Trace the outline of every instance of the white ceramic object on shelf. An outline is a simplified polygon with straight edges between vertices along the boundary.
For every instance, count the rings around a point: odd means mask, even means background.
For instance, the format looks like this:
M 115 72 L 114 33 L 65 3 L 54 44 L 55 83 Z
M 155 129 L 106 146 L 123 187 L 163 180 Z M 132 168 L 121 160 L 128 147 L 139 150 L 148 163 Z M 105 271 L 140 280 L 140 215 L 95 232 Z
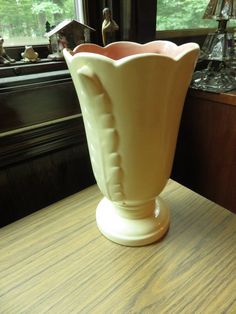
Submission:
M 183 104 L 199 52 L 198 44 L 190 43 L 179 46 L 167 41 L 155 41 L 143 45 L 131 42 L 116 42 L 105 47 L 101 47 L 94 44 L 83 44 L 75 48 L 73 52 L 64 49 L 64 55 L 78 95 L 84 121 L 92 167 L 98 185 L 104 196 L 97 208 L 96 216 L 98 228 L 109 239 L 120 244 L 131 246 L 145 245 L 158 240 L 167 232 L 170 220 L 169 210 L 158 196 L 165 186 L 170 176 Z

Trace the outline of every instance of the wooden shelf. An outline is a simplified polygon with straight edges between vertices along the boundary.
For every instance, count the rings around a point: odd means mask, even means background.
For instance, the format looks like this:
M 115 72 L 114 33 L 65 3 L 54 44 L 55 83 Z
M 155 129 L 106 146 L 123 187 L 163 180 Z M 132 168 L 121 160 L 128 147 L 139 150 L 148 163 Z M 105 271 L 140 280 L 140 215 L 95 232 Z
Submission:
M 16 61 L 16 63 L 13 63 L 9 65 L 0 65 L 0 78 L 12 77 L 16 77 L 21 75 L 36 74 L 36 75 L 39 73 L 55 71 L 67 69 L 67 65 L 66 65 L 65 61 L 52 61 L 48 59 L 41 59 L 41 60 L 35 63 L 25 63 L 21 61 Z M 0 84 L 0 89 L 1 87 L 1 82 Z

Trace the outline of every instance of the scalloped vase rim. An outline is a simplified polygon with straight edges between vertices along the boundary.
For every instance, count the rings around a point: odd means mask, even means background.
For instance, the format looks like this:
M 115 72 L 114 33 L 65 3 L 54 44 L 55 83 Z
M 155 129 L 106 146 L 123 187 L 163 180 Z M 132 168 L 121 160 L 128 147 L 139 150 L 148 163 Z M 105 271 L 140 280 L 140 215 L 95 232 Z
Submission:
M 199 49 L 199 45 L 197 43 L 191 42 L 180 45 L 176 45 L 176 44 L 170 41 L 162 40 L 157 40 L 142 44 L 130 41 L 124 41 L 114 42 L 104 47 L 93 43 L 87 43 L 81 44 L 76 47 L 72 50 L 64 48 L 63 53 L 67 55 L 67 58 L 71 59 L 71 60 L 76 58 L 79 56 L 86 56 L 95 57 L 103 60 L 109 61 L 116 64 L 123 63 L 130 60 L 139 58 L 148 57 L 152 56 L 160 58 L 160 57 L 169 59 L 173 61 L 177 61 L 181 60 L 184 56 L 194 50 Z M 104 52 L 110 53 L 108 52 L 114 48 L 120 48 L 124 50 L 125 46 L 130 48 L 135 47 L 147 47 L 155 45 L 157 49 L 158 48 L 164 45 L 168 45 L 172 47 L 171 48 L 176 50 L 176 56 L 171 56 L 166 52 L 161 52 L 163 53 L 149 51 L 145 52 L 135 52 L 122 57 L 117 59 L 111 57 L 104 54 Z M 86 51 L 86 48 L 94 48 L 94 51 Z M 79 49 L 83 49 L 79 51 Z
M 161 239 L 168 230 L 170 219 L 169 209 L 159 196 L 170 176 L 184 100 L 198 55 L 199 47 L 195 42 L 178 46 L 170 41 L 155 41 L 144 45 L 132 42 L 116 42 L 104 47 L 93 44 L 86 44 L 78 46 L 74 49 L 74 55 L 67 50 L 63 50 L 79 99 L 83 117 L 91 163 L 94 175 L 104 197 L 99 203 L 96 210 L 96 220 L 98 228 L 105 237 L 119 244 L 131 246 L 142 246 Z

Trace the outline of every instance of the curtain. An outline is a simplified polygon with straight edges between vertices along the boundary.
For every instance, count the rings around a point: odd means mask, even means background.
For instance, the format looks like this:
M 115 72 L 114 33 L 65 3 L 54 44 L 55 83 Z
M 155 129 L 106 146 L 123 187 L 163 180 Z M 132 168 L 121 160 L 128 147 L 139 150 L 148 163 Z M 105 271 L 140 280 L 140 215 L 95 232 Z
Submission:
M 87 13 L 86 11 L 87 19 L 87 25 L 95 29 L 96 31 L 91 33 L 91 42 L 101 45 L 102 45 L 102 39 L 101 28 L 103 20 L 103 16 L 102 12 L 104 8 L 105 8 L 107 4 L 105 0 L 86 0 L 86 5 Z
M 156 24 L 157 4 L 157 0 L 145 0 L 147 1 L 139 0 L 130 0 L 126 1 L 121 1 L 121 6 L 122 12 L 121 19 L 123 19 L 122 23 L 122 35 L 125 40 L 129 40 L 141 43 L 145 43 L 154 40 L 156 36 Z
M 156 20 L 157 4 L 157 0 L 88 0 L 84 0 L 84 7 L 86 11 L 85 16 L 87 16 L 86 24 L 97 30 L 91 34 L 91 41 L 101 45 L 102 43 L 101 27 L 103 19 L 102 12 L 105 7 L 109 7 L 112 12 L 113 18 L 119 26 L 119 30 L 116 34 L 116 40 L 128 40 L 137 42 L 141 43 L 145 43 L 154 40 L 156 35 Z

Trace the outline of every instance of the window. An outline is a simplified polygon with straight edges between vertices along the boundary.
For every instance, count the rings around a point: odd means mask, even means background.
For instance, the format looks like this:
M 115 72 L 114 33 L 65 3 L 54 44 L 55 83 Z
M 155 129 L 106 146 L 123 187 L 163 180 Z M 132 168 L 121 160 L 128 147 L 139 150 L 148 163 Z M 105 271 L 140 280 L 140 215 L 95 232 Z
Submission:
M 49 43 L 47 39 L 44 35 L 46 31 L 46 22 L 48 21 L 52 27 L 53 26 L 66 19 L 71 19 L 75 18 L 75 9 L 74 0 L 43 0 L 45 1 L 37 0 L 0 0 L 0 34 L 4 39 L 4 45 L 7 46 L 28 45 L 43 44 Z
M 157 30 L 178 30 L 185 29 L 208 28 L 212 28 L 217 29 L 217 22 L 213 20 L 202 19 L 205 10 L 210 0 L 175 0 L 177 1 L 169 0 L 157 0 L 157 21 L 156 26 Z M 234 24 L 231 22 L 231 26 Z

